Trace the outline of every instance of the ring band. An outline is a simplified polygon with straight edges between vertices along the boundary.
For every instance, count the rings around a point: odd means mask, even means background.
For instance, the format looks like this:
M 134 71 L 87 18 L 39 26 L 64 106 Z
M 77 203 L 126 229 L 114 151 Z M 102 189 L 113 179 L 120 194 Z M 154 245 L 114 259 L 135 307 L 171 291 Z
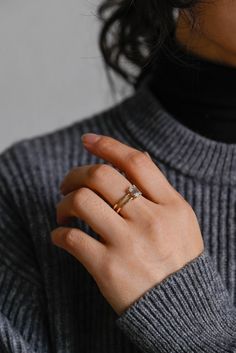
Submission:
M 136 198 L 141 195 L 142 195 L 142 192 L 133 184 L 130 186 L 129 186 L 128 190 L 124 196 L 113 206 L 113 209 L 118 213 L 119 213 L 121 209 L 125 204 L 131 200 L 135 199 Z

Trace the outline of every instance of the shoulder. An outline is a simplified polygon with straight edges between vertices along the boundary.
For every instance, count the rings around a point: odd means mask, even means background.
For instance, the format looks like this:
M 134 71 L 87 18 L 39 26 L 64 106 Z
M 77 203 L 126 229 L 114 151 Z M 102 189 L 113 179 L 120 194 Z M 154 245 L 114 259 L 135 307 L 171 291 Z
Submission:
M 99 134 L 113 135 L 119 125 L 118 120 L 124 113 L 130 101 L 136 99 L 134 94 L 125 98 L 119 102 L 116 102 L 112 105 L 91 115 L 85 116 L 81 119 L 57 129 L 32 137 L 27 137 L 17 141 L 6 147 L 0 154 L 0 179 L 6 177 L 11 180 L 16 178 L 17 174 L 22 177 L 30 171 L 36 174 L 39 168 L 46 170 L 60 165 L 61 167 L 70 161 L 75 164 L 82 161 L 83 155 L 87 153 L 82 144 L 81 139 L 82 134 L 89 132 L 93 132 Z M 122 131 L 117 134 L 122 138 Z
M 116 137 L 123 135 L 117 129 L 117 120 L 122 113 L 121 104 L 119 103 L 104 110 L 83 118 L 71 124 L 47 133 L 17 141 L 0 153 L 0 257 L 3 262 L 24 276 L 32 277 L 29 272 L 34 272 L 34 276 L 38 276 L 35 263 L 36 257 L 45 267 L 45 249 L 52 251 L 49 232 L 57 226 L 56 217 L 56 204 L 61 200 L 59 185 L 71 168 L 80 165 L 103 162 L 84 148 L 81 139 L 81 135 L 87 132 L 109 135 Z M 24 263 L 30 264 L 26 272 Z
M 79 120 L 72 123 L 46 133 L 37 135 L 33 137 L 26 137 L 19 140 L 6 147 L 0 154 L 0 163 L 2 167 L 9 157 L 11 161 L 16 164 L 18 163 L 30 166 L 36 166 L 41 159 L 49 159 L 50 160 L 65 151 L 67 151 L 70 146 L 73 146 L 73 150 L 81 150 L 82 145 L 80 142 L 81 135 L 87 132 L 91 132 L 105 134 L 113 131 L 116 127 L 113 123 L 117 118 L 122 115 L 123 109 L 132 96 L 123 99 L 123 100 L 93 114 L 83 117 Z
M 48 243 L 50 229 L 56 227 L 56 220 L 55 207 L 57 203 L 61 198 L 59 186 L 65 175 L 75 166 L 91 163 L 90 162 L 89 152 L 82 146 L 81 135 L 86 132 L 104 133 L 106 129 L 106 122 L 115 106 L 83 118 L 81 120 L 47 133 L 32 137 L 19 140 L 13 143 L 0 153 L 0 243 L 4 245 L 3 249 L 0 248 L 0 258 L 12 267 L 15 261 L 14 269 L 20 267 L 20 260 L 14 259 L 9 260 L 7 253 L 12 254 L 11 250 L 8 251 L 8 246 L 18 248 L 30 257 L 33 252 L 32 247 L 32 239 L 38 252 L 42 250 L 42 245 L 38 248 L 37 244 L 44 242 Z M 11 238 L 12 242 L 8 243 L 7 239 Z M 44 256 L 41 253 L 37 256 Z
M 47 171 L 50 169 L 61 168 L 70 162 L 75 164 L 79 163 L 85 152 L 81 140 L 81 134 L 88 132 L 103 133 L 107 129 L 104 125 L 109 118 L 109 117 L 116 108 L 113 106 L 99 112 L 84 117 L 80 120 L 49 132 L 32 137 L 27 137 L 19 140 L 6 147 L 0 154 L 0 182 L 6 180 L 11 183 L 17 184 L 18 178 L 23 179 L 27 182 L 27 176 L 31 172 L 33 177 L 39 172 Z
M 91 163 L 89 153 L 83 146 L 81 139 L 82 134 L 89 132 L 108 135 L 115 135 L 117 120 L 122 113 L 122 107 L 127 99 L 126 97 L 124 100 L 109 107 L 65 126 L 43 134 L 29 138 L 25 138 L 15 142 L 0 153 L 0 188 L 1 194 L 7 194 L 20 207 L 22 201 L 22 197 L 26 198 L 26 202 L 31 204 L 43 197 L 43 203 L 48 191 L 57 198 L 58 196 L 56 191 L 65 174 L 75 166 Z

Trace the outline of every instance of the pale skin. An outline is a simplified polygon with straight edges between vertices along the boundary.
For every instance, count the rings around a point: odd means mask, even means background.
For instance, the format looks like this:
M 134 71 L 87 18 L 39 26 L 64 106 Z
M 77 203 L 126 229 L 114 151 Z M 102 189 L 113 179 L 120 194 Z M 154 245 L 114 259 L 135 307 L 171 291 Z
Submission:
M 118 315 L 122 314 L 125 310 L 149 289 L 199 255 L 205 249 L 197 218 L 191 206 L 171 185 L 155 163 L 144 153 L 109 136 L 102 135 L 94 144 L 84 144 L 88 151 L 111 163 L 113 165 L 103 164 L 85 165 L 74 168 L 67 174 L 62 184 L 62 191 L 65 197 L 57 204 L 57 220 L 60 225 L 74 217 L 78 217 L 86 222 L 100 237 L 100 242 L 78 228 L 59 227 L 52 231 L 52 241 L 58 246 L 62 247 L 80 261 L 95 280 L 102 294 Z M 127 189 L 133 182 L 143 194 L 123 206 L 119 214 L 112 207 L 124 194 Z M 125 172 L 126 177 L 119 172 L 116 168 Z
M 147 291 L 154 286 L 164 280 L 201 254 L 204 250 L 204 243 L 199 224 L 195 213 L 191 206 L 170 183 L 155 163 L 144 153 L 109 136 L 101 135 L 95 143 L 88 143 L 88 136 L 84 140 L 84 147 L 91 153 L 105 160 L 111 164 L 99 164 L 79 166 L 70 170 L 63 180 L 61 191 L 64 196 L 57 206 L 57 222 L 64 225 L 70 219 L 78 217 L 86 222 L 99 236 L 99 241 L 79 229 L 65 226 L 54 229 L 51 234 L 52 242 L 74 256 L 88 271 L 96 282 L 102 294 L 119 316 Z M 198 24 L 191 30 L 191 19 L 186 10 L 181 10 L 176 25 L 176 38 L 191 51 L 211 60 L 217 61 L 227 65 L 236 66 L 236 1 L 228 0 L 215 0 L 202 5 L 196 11 Z M 131 184 L 135 184 L 143 194 L 136 199 L 129 201 L 121 210 L 119 214 L 112 207 L 124 194 Z M 125 175 L 121 174 L 118 170 L 123 171 Z

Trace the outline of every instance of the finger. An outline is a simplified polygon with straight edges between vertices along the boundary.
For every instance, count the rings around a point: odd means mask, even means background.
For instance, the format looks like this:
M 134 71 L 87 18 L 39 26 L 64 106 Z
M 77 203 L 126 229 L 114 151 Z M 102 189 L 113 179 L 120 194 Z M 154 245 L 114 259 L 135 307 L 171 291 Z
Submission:
M 116 202 L 121 198 L 122 198 L 132 184 L 120 173 L 112 167 L 106 164 L 93 164 L 95 165 L 90 165 L 75 167 L 68 173 L 64 179 L 62 186 L 62 193 L 65 195 L 82 187 L 86 187 L 92 190 L 98 194 L 108 203 L 113 207 Z M 150 205 L 150 201 L 145 198 L 141 195 L 135 201 L 135 207 L 131 202 L 132 200 L 125 204 L 121 209 L 119 214 L 126 219 L 133 219 L 137 218 L 137 215 L 141 215 L 144 211 L 144 207 Z
M 119 216 L 103 199 L 94 192 L 87 188 L 83 187 L 66 195 L 57 205 L 57 221 L 59 224 L 63 224 L 71 219 L 75 217 L 80 218 L 90 225 L 93 230 L 97 233 L 107 242 L 120 242 L 121 238 L 125 232 L 125 228 L 127 224 L 123 217 Z
M 151 157 L 147 151 L 144 151 L 144 152 L 152 161 Z
M 148 199 L 157 203 L 170 203 L 177 192 L 168 181 L 165 176 L 155 164 L 146 154 L 111 137 L 110 136 L 100 135 L 100 137 L 94 144 L 84 144 L 87 149 L 95 155 L 108 161 L 120 169 L 124 171 L 128 179 L 139 188 Z
M 99 271 L 101 261 L 104 256 L 106 248 L 103 244 L 87 234 L 81 230 L 76 228 L 62 227 L 58 227 L 51 232 L 51 238 L 53 243 L 58 246 L 63 248 L 67 251 L 72 255 L 77 258 L 88 271 L 91 275 L 95 276 L 97 271 Z

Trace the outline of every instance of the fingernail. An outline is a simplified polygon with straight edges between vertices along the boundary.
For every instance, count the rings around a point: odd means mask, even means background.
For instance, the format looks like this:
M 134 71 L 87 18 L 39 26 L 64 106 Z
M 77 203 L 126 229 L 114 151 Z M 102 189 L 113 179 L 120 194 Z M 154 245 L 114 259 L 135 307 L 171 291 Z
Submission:
M 148 152 L 147 151 L 143 152 L 152 160 L 152 159 Z
M 93 133 L 86 133 L 82 135 L 81 138 L 82 142 L 85 143 L 92 144 L 96 142 L 96 141 L 100 139 L 101 136 L 97 134 Z

